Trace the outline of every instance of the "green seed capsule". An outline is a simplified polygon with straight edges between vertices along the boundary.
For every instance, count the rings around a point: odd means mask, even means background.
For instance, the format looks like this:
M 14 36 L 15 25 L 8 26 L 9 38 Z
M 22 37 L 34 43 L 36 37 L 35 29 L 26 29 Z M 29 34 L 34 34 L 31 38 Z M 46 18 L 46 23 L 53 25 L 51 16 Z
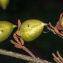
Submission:
M 9 3 L 9 0 L 0 0 L 0 6 L 5 10 L 7 7 Z
M 7 39 L 13 30 L 13 29 L 17 26 L 7 21 L 0 21 L 0 42 L 2 42 Z
M 28 19 L 30 20 L 26 20 L 25 23 L 24 21 L 20 28 L 20 34 L 23 39 L 24 40 L 28 42 L 29 41 L 31 41 L 37 38 L 43 31 L 44 26 L 48 25 L 47 24 L 42 22 L 42 21 L 35 19 Z
M 60 20 L 60 23 L 63 28 L 63 16 Z

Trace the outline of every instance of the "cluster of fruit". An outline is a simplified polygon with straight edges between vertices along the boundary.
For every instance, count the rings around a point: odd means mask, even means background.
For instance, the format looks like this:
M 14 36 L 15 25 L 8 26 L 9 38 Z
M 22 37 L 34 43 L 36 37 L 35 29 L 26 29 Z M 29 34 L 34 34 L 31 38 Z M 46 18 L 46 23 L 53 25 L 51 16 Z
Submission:
M 21 39 L 22 37 L 24 41 L 31 41 L 37 38 L 42 32 L 44 28 L 44 26 L 47 26 L 47 24 L 39 20 L 35 19 L 30 19 L 25 21 L 21 24 L 20 28 L 19 32 L 20 30 L 20 33 Z M 14 29 L 15 27 L 16 29 L 17 25 L 15 25 L 8 21 L 0 21 L 0 42 L 1 42 L 7 39 Z
M 53 25 L 49 22 L 50 23 L 44 23 L 44 22 L 37 19 L 30 19 L 26 20 L 21 24 L 20 20 L 18 20 L 18 26 L 11 23 L 12 22 L 6 21 L 0 21 L 0 42 L 1 42 L 7 39 L 14 29 L 14 28 L 18 27 L 19 30 L 16 30 L 19 32 L 17 33 L 23 40 L 28 42 L 33 40 L 37 38 L 38 36 L 39 38 L 39 35 L 43 32 L 44 28 L 44 26 L 46 26 L 48 30 L 52 31 L 53 33 L 59 35 L 57 36 L 63 37 L 63 13 L 60 14 L 60 19 L 59 20 L 55 26 L 51 26 Z

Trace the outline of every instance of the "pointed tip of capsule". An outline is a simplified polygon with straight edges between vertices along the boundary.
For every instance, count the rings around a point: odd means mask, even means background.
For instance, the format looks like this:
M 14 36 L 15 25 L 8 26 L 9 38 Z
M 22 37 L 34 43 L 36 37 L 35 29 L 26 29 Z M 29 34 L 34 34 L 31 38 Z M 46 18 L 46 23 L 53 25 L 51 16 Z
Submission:
M 13 24 L 13 28 L 16 28 L 18 26 L 14 25 Z
M 6 6 L 2 6 L 2 9 L 5 10 L 6 10 L 7 7 Z
M 42 26 L 47 26 L 47 23 L 42 23 Z
M 45 25 L 46 27 L 46 29 L 48 24 L 46 23 L 42 23 L 42 25 L 43 29 Z M 48 33 L 50 31 L 47 29 L 42 32 L 44 33 Z

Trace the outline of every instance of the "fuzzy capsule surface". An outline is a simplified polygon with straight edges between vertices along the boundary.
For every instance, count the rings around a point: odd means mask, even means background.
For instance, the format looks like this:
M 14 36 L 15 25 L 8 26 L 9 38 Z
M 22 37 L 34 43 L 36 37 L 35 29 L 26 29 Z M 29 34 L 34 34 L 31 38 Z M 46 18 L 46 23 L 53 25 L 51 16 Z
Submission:
M 8 21 L 0 21 L 0 43 L 7 39 L 9 37 L 13 30 L 13 29 L 17 26 Z
M 25 21 L 24 21 L 21 26 L 20 29 L 20 35 L 23 39 L 24 40 L 27 42 L 31 41 L 35 39 L 40 36 L 41 33 L 43 32 L 44 26 L 48 25 L 47 24 L 39 20 L 35 19 L 29 19 Z

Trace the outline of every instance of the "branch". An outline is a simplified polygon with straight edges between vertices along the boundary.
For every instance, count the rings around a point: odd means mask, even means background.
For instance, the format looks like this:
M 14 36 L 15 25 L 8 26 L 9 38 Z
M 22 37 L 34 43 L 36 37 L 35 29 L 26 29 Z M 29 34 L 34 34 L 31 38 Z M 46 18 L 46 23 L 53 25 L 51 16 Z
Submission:
M 23 55 L 23 54 L 19 54 L 20 53 L 12 52 L 12 51 L 7 51 L 8 50 L 0 49 L 0 54 L 4 55 L 11 56 L 11 57 L 19 58 L 19 59 L 26 60 L 26 61 L 29 61 L 29 63 L 49 63 L 47 60 L 43 60 L 39 58 L 34 58 L 29 56 L 31 56 Z M 51 63 L 51 62 L 50 63 Z
M 53 60 L 57 63 L 63 63 L 63 59 L 59 53 L 58 50 L 56 54 L 52 53 L 53 57 Z

